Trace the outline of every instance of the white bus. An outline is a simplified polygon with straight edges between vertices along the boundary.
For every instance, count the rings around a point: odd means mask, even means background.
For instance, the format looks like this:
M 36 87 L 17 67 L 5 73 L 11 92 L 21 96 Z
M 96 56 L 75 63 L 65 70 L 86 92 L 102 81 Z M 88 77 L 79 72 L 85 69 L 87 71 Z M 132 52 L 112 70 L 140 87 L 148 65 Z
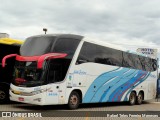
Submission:
M 128 101 L 132 105 L 136 104 L 141 104 L 143 100 L 147 100 L 152 99 L 156 97 L 157 75 L 157 61 L 148 57 L 142 56 L 124 51 L 119 49 L 109 44 L 103 42 L 91 40 L 85 37 L 77 35 L 63 34 L 50 34 L 44 35 L 33 36 L 26 39 L 25 43 L 21 46 L 20 51 L 20 55 L 15 55 L 16 62 L 14 75 L 14 79 L 10 87 L 10 100 L 26 103 L 40 105 L 47 105 L 68 104 L 70 109 L 77 109 L 80 103 L 90 103 L 113 102 Z M 6 56 L 3 60 L 2 66 L 5 66 Z

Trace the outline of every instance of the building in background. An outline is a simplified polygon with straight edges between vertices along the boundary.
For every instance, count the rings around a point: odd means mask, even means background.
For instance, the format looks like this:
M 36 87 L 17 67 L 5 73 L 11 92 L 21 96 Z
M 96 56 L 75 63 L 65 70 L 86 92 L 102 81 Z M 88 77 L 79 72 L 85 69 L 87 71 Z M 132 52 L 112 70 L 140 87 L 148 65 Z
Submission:
M 5 33 L 0 33 L 0 38 L 9 38 L 9 34 Z

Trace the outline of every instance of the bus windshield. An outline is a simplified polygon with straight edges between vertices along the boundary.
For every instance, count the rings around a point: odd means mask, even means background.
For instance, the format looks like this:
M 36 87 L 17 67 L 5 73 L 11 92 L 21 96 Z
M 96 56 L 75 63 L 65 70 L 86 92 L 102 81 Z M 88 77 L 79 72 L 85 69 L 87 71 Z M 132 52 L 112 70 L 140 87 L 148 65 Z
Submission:
M 67 58 L 72 59 L 73 56 L 80 41 L 80 40 L 68 38 L 58 38 L 57 40 L 55 36 L 40 36 L 38 37 L 32 37 L 28 38 L 22 46 L 21 45 L 20 51 L 20 55 L 23 56 L 38 56 L 49 53 L 65 53 L 67 54 Z
M 37 56 L 45 54 L 51 52 L 51 49 L 53 44 L 55 40 L 55 37 L 53 36 L 37 36 L 39 37 L 35 36 L 37 37 L 31 37 L 27 39 L 20 49 L 20 54 L 23 56 Z
M 29 87 L 38 86 L 43 84 L 45 82 L 42 79 L 43 74 L 43 70 L 40 70 L 36 68 L 37 63 L 35 62 L 16 62 L 14 76 L 13 84 L 18 86 Z
M 19 86 L 23 86 L 27 87 L 45 85 L 43 84 L 51 83 L 60 82 L 64 80 L 69 67 L 75 52 L 80 42 L 80 40 L 71 38 L 57 38 L 54 36 L 34 36 L 36 37 L 31 37 L 27 39 L 23 45 L 21 46 L 20 53 L 21 56 L 40 56 L 49 53 L 64 53 L 68 55 L 64 58 L 58 59 L 59 58 L 54 59 L 46 60 L 45 65 L 44 63 L 43 69 L 37 69 L 37 61 L 31 62 L 27 62 L 17 61 L 16 65 L 15 66 L 15 72 L 14 74 L 15 78 L 13 82 L 14 85 Z

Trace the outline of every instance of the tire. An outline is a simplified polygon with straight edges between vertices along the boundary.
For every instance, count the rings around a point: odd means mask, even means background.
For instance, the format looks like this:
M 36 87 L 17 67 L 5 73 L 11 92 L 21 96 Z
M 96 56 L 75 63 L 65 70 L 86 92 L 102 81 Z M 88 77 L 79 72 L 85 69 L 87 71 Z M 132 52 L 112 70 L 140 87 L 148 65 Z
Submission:
M 135 105 L 136 101 L 136 93 L 135 92 L 131 92 L 129 99 L 129 104 L 131 105 Z
M 9 101 L 9 89 L 6 89 L 2 87 L 0 87 L 0 103 L 5 103 Z
M 143 96 L 144 97 L 142 92 L 140 92 L 137 97 L 136 103 L 139 105 L 142 104 L 143 100 Z
M 68 104 L 69 109 L 77 109 L 80 103 L 80 98 L 79 94 L 75 91 L 71 92 L 71 93 L 69 97 Z

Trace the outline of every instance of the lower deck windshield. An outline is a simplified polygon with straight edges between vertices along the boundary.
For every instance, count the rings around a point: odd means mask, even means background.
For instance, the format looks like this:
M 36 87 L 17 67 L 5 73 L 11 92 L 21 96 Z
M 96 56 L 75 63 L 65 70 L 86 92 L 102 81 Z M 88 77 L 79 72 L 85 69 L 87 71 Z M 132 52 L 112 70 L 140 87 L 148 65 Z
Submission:
M 14 79 L 12 83 L 17 86 L 28 87 L 32 87 L 44 85 L 46 84 L 60 82 L 64 80 L 70 64 L 71 60 L 72 59 L 51 59 L 46 61 L 43 69 L 37 69 L 37 62 L 21 62 L 17 61 L 15 66 Z
M 17 61 L 15 65 L 14 78 L 13 82 L 12 82 L 14 85 L 27 87 L 38 86 L 42 84 L 43 84 L 44 80 L 43 82 L 42 77 L 43 71 L 38 69 L 37 68 L 37 63 L 35 62 L 21 62 Z

